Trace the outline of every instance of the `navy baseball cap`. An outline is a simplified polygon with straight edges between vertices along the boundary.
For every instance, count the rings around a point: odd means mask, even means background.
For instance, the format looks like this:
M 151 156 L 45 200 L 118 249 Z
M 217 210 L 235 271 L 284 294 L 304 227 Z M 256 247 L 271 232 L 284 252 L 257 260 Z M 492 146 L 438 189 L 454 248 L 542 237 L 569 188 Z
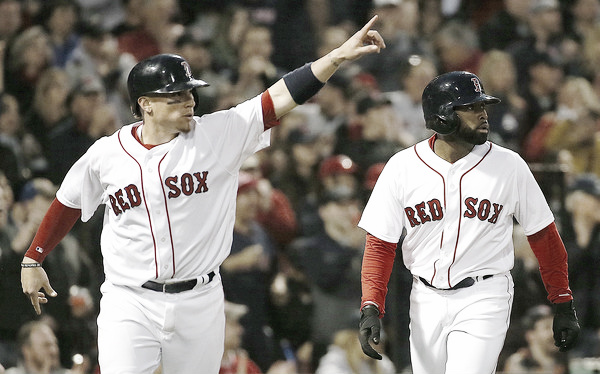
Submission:
M 569 189 L 572 192 L 577 191 L 581 191 L 596 197 L 600 197 L 600 179 L 594 174 L 587 173 L 578 176 L 575 178 Z

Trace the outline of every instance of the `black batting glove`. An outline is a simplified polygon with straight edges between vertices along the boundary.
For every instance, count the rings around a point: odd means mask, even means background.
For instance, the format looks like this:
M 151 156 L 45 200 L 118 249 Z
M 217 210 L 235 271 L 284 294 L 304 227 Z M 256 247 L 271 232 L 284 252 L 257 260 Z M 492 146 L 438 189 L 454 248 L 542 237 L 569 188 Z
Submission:
M 554 338 L 555 344 L 561 352 L 565 352 L 573 347 L 579 334 L 580 328 L 573 303 L 572 299 L 571 301 L 567 302 L 554 304 L 553 336 Z
M 373 349 L 369 342 L 370 338 L 376 346 L 379 344 L 380 338 L 381 323 L 379 317 L 379 309 L 374 305 L 367 305 L 361 309 L 361 316 L 359 324 L 359 339 L 363 352 L 368 356 L 375 359 L 381 360 L 382 356 L 377 351 Z

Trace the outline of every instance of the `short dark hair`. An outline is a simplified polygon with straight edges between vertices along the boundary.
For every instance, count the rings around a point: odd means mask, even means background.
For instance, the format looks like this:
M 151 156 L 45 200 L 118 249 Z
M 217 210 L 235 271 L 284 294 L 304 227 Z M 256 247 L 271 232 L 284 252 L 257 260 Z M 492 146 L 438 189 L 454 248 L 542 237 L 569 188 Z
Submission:
M 549 305 L 541 304 L 532 307 L 528 309 L 522 319 L 522 324 L 523 328 L 527 331 L 533 330 L 537 322 L 545 318 L 553 316 L 552 309 Z

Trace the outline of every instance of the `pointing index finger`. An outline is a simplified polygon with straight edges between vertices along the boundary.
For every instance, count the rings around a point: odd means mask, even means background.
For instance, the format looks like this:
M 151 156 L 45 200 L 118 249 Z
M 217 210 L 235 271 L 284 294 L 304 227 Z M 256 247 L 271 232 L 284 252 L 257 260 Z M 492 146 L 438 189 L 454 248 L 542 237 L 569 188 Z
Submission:
M 360 31 L 362 35 L 366 35 L 369 30 L 370 30 L 371 26 L 375 23 L 378 18 L 378 15 L 374 15 L 363 27 Z

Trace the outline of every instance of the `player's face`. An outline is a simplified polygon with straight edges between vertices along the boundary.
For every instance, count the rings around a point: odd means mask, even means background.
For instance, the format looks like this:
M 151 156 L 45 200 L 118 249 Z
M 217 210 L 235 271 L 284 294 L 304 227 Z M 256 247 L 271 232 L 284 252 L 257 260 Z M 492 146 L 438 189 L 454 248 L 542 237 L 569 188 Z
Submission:
M 470 144 L 477 145 L 483 144 L 488 139 L 489 129 L 488 116 L 485 107 L 485 103 L 482 102 L 459 107 L 454 110 L 462 121 L 456 133 L 456 137 Z
M 190 90 L 175 93 L 159 94 L 148 96 L 152 110 L 153 121 L 160 124 L 164 128 L 169 129 L 175 132 L 186 132 L 190 130 L 190 125 L 194 112 L 195 100 Z

